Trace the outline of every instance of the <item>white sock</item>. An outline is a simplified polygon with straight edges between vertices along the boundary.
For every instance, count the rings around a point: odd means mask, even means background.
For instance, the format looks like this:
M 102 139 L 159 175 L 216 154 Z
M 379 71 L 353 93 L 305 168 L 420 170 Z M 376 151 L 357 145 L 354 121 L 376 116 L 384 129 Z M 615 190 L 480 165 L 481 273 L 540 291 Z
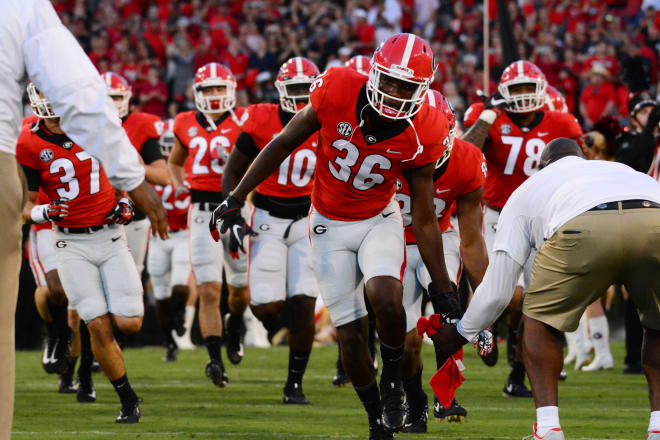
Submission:
M 594 318 L 590 318 L 588 322 L 589 326 L 589 332 L 591 340 L 594 346 L 595 353 L 597 357 L 611 357 L 609 342 L 609 327 L 607 319 L 604 315 Z
M 652 411 L 650 417 L 650 421 L 648 431 L 660 431 L 660 411 Z
M 186 333 L 190 332 L 194 319 L 196 308 L 194 305 L 187 305 L 185 311 L 185 323 Z
M 558 406 L 546 406 L 544 407 L 540 407 L 536 409 L 537 413 L 537 425 L 536 432 L 538 436 L 542 437 L 551 429 L 560 427 L 559 421 L 558 410 Z

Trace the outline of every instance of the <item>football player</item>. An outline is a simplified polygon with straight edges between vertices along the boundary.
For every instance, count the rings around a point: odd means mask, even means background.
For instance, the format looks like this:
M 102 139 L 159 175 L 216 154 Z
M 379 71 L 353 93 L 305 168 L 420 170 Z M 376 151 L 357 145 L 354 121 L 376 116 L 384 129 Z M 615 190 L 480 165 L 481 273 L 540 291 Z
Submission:
M 488 169 L 483 195 L 485 204 L 484 227 L 486 244 L 490 252 L 493 246 L 499 213 L 511 194 L 520 184 L 537 171 L 541 154 L 548 142 L 558 137 L 581 138 L 582 131 L 575 117 L 570 114 L 542 110 L 546 103 L 547 82 L 544 75 L 536 65 L 526 61 L 515 61 L 503 71 L 496 93 L 491 96 L 485 104 L 479 103 L 472 104 L 465 114 L 464 124 L 468 128 L 462 138 L 483 150 Z M 506 397 L 531 397 L 531 393 L 524 385 L 525 371 L 521 356 L 521 351 L 516 349 L 517 343 L 521 336 L 518 330 L 521 314 L 522 293 L 529 284 L 533 254 L 528 261 L 510 308 L 509 321 L 508 353 L 512 369 L 502 392 Z
M 291 153 L 274 173 L 256 187 L 252 200 L 255 209 L 250 218 L 250 226 L 260 234 L 251 238 L 249 261 L 250 306 L 253 313 L 271 333 L 285 304 L 289 315 L 289 356 L 288 377 L 283 392 L 283 403 L 309 404 L 302 390 L 302 380 L 310 355 L 315 333 L 314 314 L 318 289 L 311 262 L 311 248 L 307 231 L 318 136 L 315 132 Z M 235 187 L 258 154 L 309 101 L 309 87 L 320 73 L 314 62 L 302 57 L 288 59 L 281 67 L 275 82 L 281 104 L 255 104 L 247 108 L 248 116 L 225 168 L 222 184 L 223 191 L 228 193 Z
M 243 356 L 243 348 L 240 337 L 240 328 L 243 313 L 249 302 L 249 291 L 247 287 L 247 258 L 230 252 L 228 235 L 223 236 L 223 247 L 217 246 L 208 234 L 207 226 L 213 212 L 223 199 L 221 182 L 227 158 L 241 131 L 241 127 L 247 117 L 244 108 L 235 108 L 236 98 L 236 80 L 228 68 L 218 63 L 209 63 L 199 68 L 195 75 L 193 87 L 197 110 L 181 113 L 174 119 L 174 145 L 168 162 L 176 194 L 188 190 L 183 184 L 183 166 L 188 156 L 193 156 L 190 182 L 192 206 L 190 212 L 190 247 L 192 268 L 197 281 L 200 304 L 198 317 L 201 331 L 210 359 L 206 366 L 206 374 L 217 387 L 227 386 L 228 380 L 221 357 L 221 350 L 223 330 L 219 306 L 220 302 L 223 260 L 228 286 L 230 315 L 226 320 L 227 329 L 226 342 L 227 356 L 232 364 L 238 364 Z
M 316 79 L 310 88 L 310 104 L 296 114 L 279 135 L 261 151 L 239 184 L 214 213 L 210 225 L 212 236 L 230 229 L 232 240 L 241 245 L 245 234 L 254 233 L 241 216 L 240 210 L 249 192 L 276 171 L 284 160 L 316 131 L 320 132 L 309 222 L 309 231 L 312 248 L 312 263 L 320 291 L 340 339 L 344 366 L 368 415 L 371 439 L 392 439 L 392 432 L 403 427 L 405 414 L 401 381 L 401 360 L 403 356 L 406 320 L 402 302 L 402 277 L 405 267 L 405 247 L 401 211 L 394 197 L 396 180 L 402 173 L 411 186 L 412 222 L 422 255 L 437 289 L 432 301 L 436 309 L 449 311 L 455 300 L 443 260 L 432 257 L 442 253 L 442 240 L 434 210 L 432 192 L 435 164 L 449 144 L 448 124 L 444 115 L 425 105 L 424 100 L 435 68 L 433 54 L 428 43 L 412 34 L 396 34 L 383 43 L 374 54 L 369 78 L 347 67 L 333 67 Z M 362 280 L 377 319 L 382 365 L 380 391 L 375 379 L 372 360 L 367 347 L 367 313 L 361 284 Z
M 54 113 L 48 101 L 30 83 L 28 92 L 33 106 L 40 109 L 40 119 L 34 127 L 24 126 L 17 142 L 16 155 L 25 172 L 31 199 L 36 201 L 36 193 L 41 187 L 49 202 L 32 206 L 29 217 L 36 223 L 49 222 L 53 224 L 57 271 L 71 303 L 85 322 L 91 336 L 91 347 L 104 372 L 114 386 L 122 404 L 117 423 L 138 423 L 140 416 L 138 399 L 127 378 L 121 351 L 113 336 L 113 323 L 123 332 L 134 333 L 140 330 L 143 313 L 142 288 L 136 268 L 129 251 L 122 225 L 130 221 L 133 214 L 132 203 L 127 199 L 115 200 L 115 194 L 100 163 L 68 138 L 60 128 L 58 116 Z
M 450 129 L 450 142 L 445 154 L 438 162 L 433 175 L 434 183 L 433 193 L 435 210 L 442 233 L 445 260 L 450 279 L 454 285 L 458 284 L 462 260 L 471 286 L 475 289 L 483 278 L 488 262 L 486 247 L 482 234 L 482 218 L 481 199 L 486 173 L 485 158 L 480 150 L 467 142 L 454 138 L 456 127 L 454 112 L 446 98 L 439 92 L 432 90 L 427 93 L 427 101 L 430 106 L 438 109 L 448 118 Z M 421 381 L 422 365 L 421 354 L 422 340 L 418 334 L 416 324 L 421 315 L 423 290 L 433 291 L 432 281 L 420 255 L 412 225 L 410 188 L 404 178 L 398 182 L 396 195 L 402 210 L 405 228 L 406 246 L 406 269 L 404 277 L 403 304 L 406 311 L 406 342 L 403 363 L 404 388 L 408 405 L 406 420 L 403 432 L 416 433 L 426 432 L 428 406 L 427 397 L 422 388 Z M 462 421 L 468 412 L 455 401 L 446 410 L 436 398 L 434 408 L 435 418 L 448 421 Z M 455 202 L 460 237 L 450 222 L 450 210 Z M 438 360 L 443 363 L 446 359 Z
M 162 123 L 158 117 L 147 113 L 130 111 L 130 103 L 132 92 L 128 81 L 119 74 L 112 72 L 105 72 L 102 77 L 107 87 L 109 96 L 113 99 L 124 129 L 132 144 L 136 149 L 144 164 L 146 181 L 153 185 L 159 185 L 166 186 L 170 184 L 169 175 L 165 159 L 162 154 L 159 141 L 161 134 L 158 130 Z M 149 236 L 149 221 L 143 213 L 136 211 L 135 220 L 125 227 L 130 250 L 138 269 L 138 273 L 142 274 L 144 266 Z
M 168 213 L 168 223 L 171 237 L 167 240 L 163 240 L 158 237 L 153 238 L 150 244 L 147 260 L 147 266 L 152 282 L 154 295 L 156 302 L 156 314 L 164 334 L 167 348 L 163 362 L 173 362 L 177 360 L 178 347 L 173 336 L 173 330 L 181 337 L 184 333 L 184 314 L 189 291 L 188 286 L 188 279 L 190 272 L 190 260 L 188 247 L 189 237 L 187 223 L 188 208 L 190 203 L 190 194 L 186 191 L 176 192 L 172 185 L 163 186 L 154 184 L 154 188 L 161 197 L 164 206 Z M 168 158 L 174 144 L 173 120 L 169 119 L 162 123 L 160 143 L 163 156 Z M 183 185 L 189 185 L 184 181 Z

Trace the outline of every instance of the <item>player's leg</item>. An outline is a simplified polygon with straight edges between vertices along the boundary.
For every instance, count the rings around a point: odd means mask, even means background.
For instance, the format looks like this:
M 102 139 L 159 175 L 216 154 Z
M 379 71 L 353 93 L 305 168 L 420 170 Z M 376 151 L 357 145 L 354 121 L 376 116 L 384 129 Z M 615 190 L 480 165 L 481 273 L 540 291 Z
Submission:
M 79 327 L 81 351 L 80 356 L 80 361 L 77 373 L 77 401 L 81 403 L 90 403 L 96 401 L 96 394 L 92 379 L 92 367 L 94 360 L 89 330 L 84 322 L 79 319 Z
M 202 339 L 209 355 L 209 361 L 206 365 L 205 372 L 208 378 L 218 387 L 223 387 L 227 385 L 228 381 L 221 355 L 223 329 L 220 311 L 221 285 L 222 277 L 222 245 L 213 241 L 208 230 L 208 222 L 212 212 L 199 209 L 200 204 L 194 203 L 191 209 L 190 236 L 190 248 L 191 264 L 198 284 L 197 289 L 199 297 L 199 308 L 198 317 Z
M 69 364 L 71 332 L 68 322 L 68 301 L 61 283 L 58 273 L 56 269 L 52 269 L 46 273 L 46 278 L 49 294 L 47 300 L 47 306 L 52 317 L 52 326 L 56 336 L 55 343 L 56 344 L 51 356 L 51 371 L 62 375 L 68 371 Z
M 173 336 L 178 347 L 183 350 L 193 350 L 195 347 L 191 339 L 192 328 L 197 308 L 198 296 L 196 279 L 192 270 L 192 267 L 189 263 L 189 271 L 186 285 L 188 294 L 186 302 L 184 306 L 184 332 L 182 336 L 177 336 L 176 331 Z M 186 251 L 190 257 L 188 248 L 186 250 Z
M 147 266 L 150 276 L 153 288 L 153 292 L 156 303 L 156 316 L 161 328 L 165 342 L 166 352 L 163 362 L 172 362 L 176 361 L 177 355 L 177 347 L 172 334 L 173 329 L 170 308 L 170 294 L 171 296 L 170 285 L 171 255 L 175 249 L 172 245 L 172 237 L 166 241 L 157 237 L 152 239 L 147 259 Z
M 128 245 L 133 259 L 136 265 L 140 277 L 144 268 L 145 261 L 149 239 L 150 226 L 150 222 L 148 218 L 134 221 L 125 226 L 126 237 L 128 241 Z
M 71 394 L 76 393 L 76 389 L 73 383 L 73 376 L 75 372 L 75 367 L 81 352 L 80 327 L 80 317 L 74 309 L 69 308 L 68 313 L 68 325 L 72 332 L 68 368 L 66 373 L 61 374 L 59 378 L 59 392 L 65 394 Z
M 183 336 L 186 330 L 186 305 L 188 300 L 189 294 L 188 280 L 191 268 L 190 263 L 190 257 L 187 246 L 188 240 L 188 230 L 176 232 L 174 239 L 174 247 L 171 258 L 171 264 L 170 283 L 171 287 L 170 311 L 174 333 L 178 336 Z
M 588 320 L 589 335 L 594 347 L 595 354 L 594 358 L 590 364 L 582 367 L 582 371 L 594 371 L 604 369 L 613 369 L 614 363 L 609 344 L 609 326 L 604 309 L 599 298 L 587 307 L 586 313 Z M 615 287 L 610 285 L 609 290 Z
M 34 294 L 35 305 L 38 313 L 46 325 L 47 333 L 44 339 L 44 347 L 41 361 L 43 369 L 48 373 L 52 372 L 50 360 L 55 347 L 56 335 L 54 327 L 52 323 L 53 319 L 48 306 L 48 289 L 44 269 L 39 257 L 37 246 L 37 240 L 36 231 L 32 228 L 30 231 L 30 236 L 28 244 L 28 260 L 35 280 L 36 288 Z

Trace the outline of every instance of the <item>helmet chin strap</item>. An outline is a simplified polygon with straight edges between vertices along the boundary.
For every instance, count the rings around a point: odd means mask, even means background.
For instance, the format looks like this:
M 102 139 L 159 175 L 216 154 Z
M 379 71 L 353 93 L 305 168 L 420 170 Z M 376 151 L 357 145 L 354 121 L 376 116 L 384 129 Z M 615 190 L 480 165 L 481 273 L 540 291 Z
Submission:
M 214 121 L 207 113 L 203 113 L 208 123 L 211 128 L 212 129 L 208 131 L 213 131 L 217 130 L 217 126 Z
M 415 153 L 411 158 L 403 160 L 401 161 L 404 162 L 411 161 L 415 159 L 418 155 L 422 153 L 424 149 L 422 145 L 421 144 L 418 134 L 414 125 L 409 117 L 404 118 L 409 124 L 412 128 L 415 135 L 416 140 L 417 144 L 417 149 Z
M 363 107 L 360 111 L 359 117 L 360 121 L 357 127 L 352 132 L 348 140 L 346 141 L 342 144 L 340 145 L 344 145 L 346 143 L 351 143 L 352 139 L 355 134 L 357 130 L 364 126 L 365 120 L 363 117 L 363 114 L 364 110 L 371 104 L 367 104 L 363 106 Z

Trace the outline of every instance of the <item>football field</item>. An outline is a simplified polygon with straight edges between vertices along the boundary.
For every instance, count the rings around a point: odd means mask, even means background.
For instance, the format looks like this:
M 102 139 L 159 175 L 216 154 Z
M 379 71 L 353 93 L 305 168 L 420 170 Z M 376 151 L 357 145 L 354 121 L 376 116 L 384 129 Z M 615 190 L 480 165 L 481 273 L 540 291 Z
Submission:
M 118 425 L 113 422 L 121 405 L 108 380 L 101 374 L 94 375 L 98 401 L 92 404 L 78 404 L 74 395 L 57 394 L 57 376 L 45 374 L 40 364 L 40 352 L 17 352 L 16 403 L 13 439 L 76 439 L 366 439 L 368 430 L 365 414 L 352 387 L 334 388 L 331 384 L 337 352 L 335 347 L 314 348 L 304 382 L 304 392 L 312 403 L 308 406 L 286 406 L 281 403 L 281 392 L 285 380 L 288 357 L 288 347 L 269 349 L 247 348 L 243 362 L 238 366 L 228 365 L 230 387 L 223 389 L 215 388 L 203 374 L 207 356 L 205 349 L 181 352 L 177 363 L 167 364 L 162 363 L 163 348 L 126 349 L 125 356 L 129 378 L 138 395 L 142 397 L 142 421 L 137 425 Z M 644 439 L 649 417 L 647 390 L 643 376 L 622 375 L 623 343 L 614 342 L 612 348 L 615 359 L 615 371 L 589 373 L 569 371 L 568 381 L 560 384 L 560 417 L 567 439 Z M 508 370 L 502 345 L 498 365 L 489 369 L 476 356 L 472 347 L 466 346 L 466 380 L 457 393 L 458 401 L 469 410 L 465 424 L 436 423 L 431 416 L 426 435 L 398 434 L 394 438 L 453 439 L 519 439 L 530 434 L 535 415 L 532 399 L 507 399 L 500 395 Z M 427 366 L 434 365 L 431 346 L 424 345 L 424 361 Z M 428 368 L 424 375 L 425 390 L 432 396 L 428 381 L 434 368 Z

